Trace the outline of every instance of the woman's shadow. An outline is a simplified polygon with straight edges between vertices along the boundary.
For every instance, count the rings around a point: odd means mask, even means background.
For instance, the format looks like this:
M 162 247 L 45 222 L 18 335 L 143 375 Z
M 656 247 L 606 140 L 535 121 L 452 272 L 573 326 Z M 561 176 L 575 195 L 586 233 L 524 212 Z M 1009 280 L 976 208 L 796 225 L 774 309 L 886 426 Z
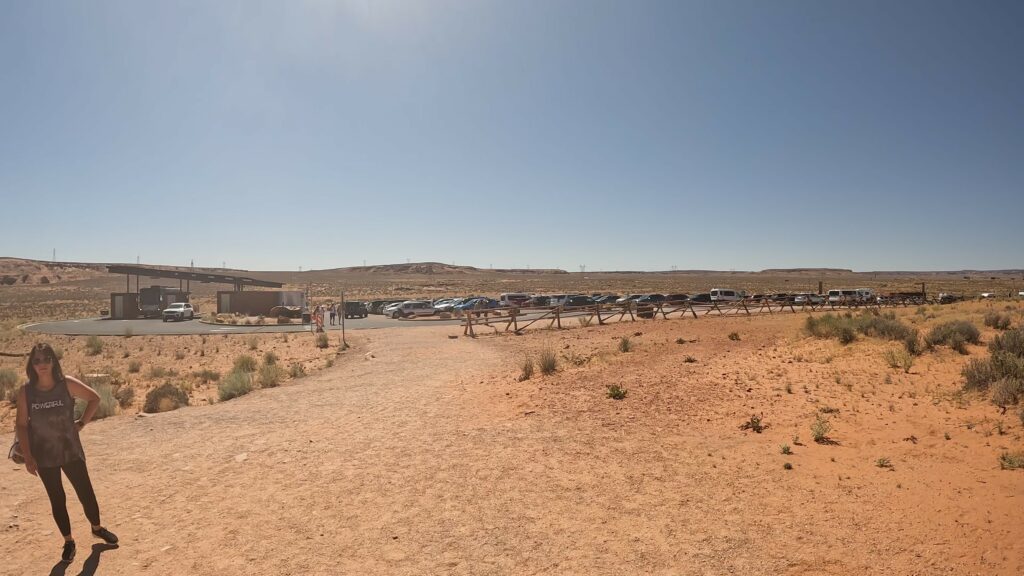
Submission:
M 78 576 L 92 576 L 95 574 L 99 564 L 101 554 L 106 551 L 119 548 L 117 544 L 93 544 L 90 556 L 86 559 Z M 57 564 L 51 569 L 50 576 L 65 576 L 69 564 L 62 561 Z

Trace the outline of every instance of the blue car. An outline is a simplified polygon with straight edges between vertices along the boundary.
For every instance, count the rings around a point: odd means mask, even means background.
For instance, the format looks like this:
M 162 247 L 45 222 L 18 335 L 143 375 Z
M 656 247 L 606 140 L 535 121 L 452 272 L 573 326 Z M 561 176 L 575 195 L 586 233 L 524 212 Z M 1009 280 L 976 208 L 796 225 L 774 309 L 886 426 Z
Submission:
M 492 309 L 500 307 L 500 303 L 496 300 L 484 297 L 467 300 L 455 306 L 454 309 L 459 311 L 482 309 Z

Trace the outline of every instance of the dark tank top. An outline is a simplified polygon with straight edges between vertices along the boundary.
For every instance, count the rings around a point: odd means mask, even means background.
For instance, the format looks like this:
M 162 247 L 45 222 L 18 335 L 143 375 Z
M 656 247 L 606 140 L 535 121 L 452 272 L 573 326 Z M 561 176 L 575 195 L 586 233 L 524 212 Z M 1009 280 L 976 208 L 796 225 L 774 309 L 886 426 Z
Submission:
M 25 386 L 29 408 L 29 437 L 32 454 L 39 467 L 56 467 L 78 460 L 86 460 L 80 439 L 78 429 L 74 422 L 74 409 L 75 403 L 67 388 L 66 381 L 55 382 L 54 388 L 44 392 L 37 389 L 31 383 Z

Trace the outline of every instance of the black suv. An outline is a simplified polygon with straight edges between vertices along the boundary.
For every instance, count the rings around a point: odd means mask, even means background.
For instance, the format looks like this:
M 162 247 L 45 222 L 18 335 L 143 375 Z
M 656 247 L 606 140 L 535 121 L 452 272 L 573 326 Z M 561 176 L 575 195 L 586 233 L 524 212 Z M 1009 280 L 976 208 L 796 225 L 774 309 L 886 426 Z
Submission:
M 366 305 L 364 302 L 356 301 L 346 301 L 344 304 L 344 317 L 348 319 L 351 318 L 366 318 L 368 314 L 368 310 Z

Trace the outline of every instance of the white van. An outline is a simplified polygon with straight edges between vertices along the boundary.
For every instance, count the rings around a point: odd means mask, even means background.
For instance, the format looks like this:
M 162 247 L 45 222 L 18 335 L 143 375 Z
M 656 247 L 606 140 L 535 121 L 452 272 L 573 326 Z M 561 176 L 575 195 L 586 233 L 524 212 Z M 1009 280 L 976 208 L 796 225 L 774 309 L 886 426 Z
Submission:
M 872 290 L 864 288 L 859 289 L 843 289 L 829 290 L 827 300 L 829 304 L 858 303 L 870 302 L 874 300 L 875 296 Z
M 522 306 L 529 302 L 531 298 L 530 294 L 520 293 L 502 293 L 499 298 L 499 301 L 502 306 Z
M 746 296 L 745 291 L 729 289 L 714 288 L 710 292 L 710 297 L 711 301 L 736 301 L 743 300 Z

